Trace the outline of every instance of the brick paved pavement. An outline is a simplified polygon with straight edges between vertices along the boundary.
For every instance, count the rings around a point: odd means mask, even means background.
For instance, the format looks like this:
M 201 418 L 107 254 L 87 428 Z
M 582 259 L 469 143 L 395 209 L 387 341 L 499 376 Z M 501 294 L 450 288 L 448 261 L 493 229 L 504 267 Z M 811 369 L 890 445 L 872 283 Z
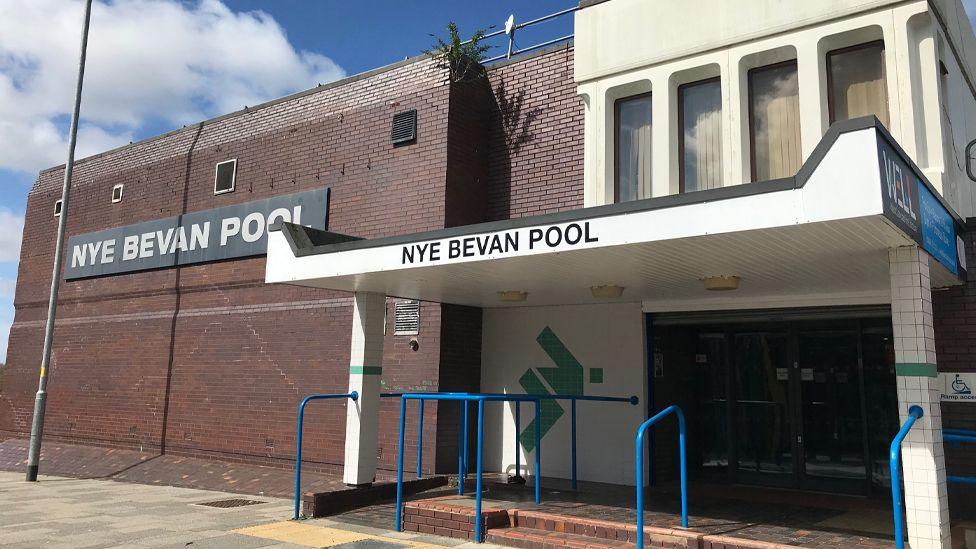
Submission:
M 109 448 L 46 442 L 42 447 L 40 469 L 42 474 L 94 479 L 107 479 L 146 484 L 189 487 L 236 493 L 289 498 L 293 496 L 294 471 L 289 468 L 266 467 Z M 23 439 L 9 439 L 0 443 L 0 471 L 25 472 L 28 440 Z M 303 492 L 323 492 L 346 488 L 339 475 L 303 470 Z
M 810 495 L 784 491 L 734 487 L 725 487 L 726 493 L 719 496 L 706 494 L 711 488 L 694 490 L 690 496 L 690 525 L 693 530 L 707 534 L 809 548 L 858 547 L 877 548 L 891 547 L 891 517 L 885 501 L 826 495 Z M 632 490 L 600 486 L 588 487 L 595 490 L 577 495 L 567 491 L 547 490 L 539 507 L 533 503 L 531 485 L 518 489 L 491 485 L 484 501 L 487 507 L 534 510 L 587 520 L 608 521 L 630 525 L 636 522 Z M 661 527 L 679 527 L 679 501 L 664 487 L 650 492 L 645 513 L 645 525 Z M 394 519 L 394 503 L 387 502 L 329 517 L 339 522 L 390 528 Z M 411 499 L 416 499 L 448 496 L 455 492 L 449 489 L 439 489 Z M 474 506 L 473 497 L 449 498 L 458 506 Z M 737 490 L 749 499 L 733 497 Z M 803 505 L 796 501 L 802 495 Z
M 291 501 L 267 497 L 248 497 L 263 503 L 233 508 L 213 508 L 198 504 L 234 498 L 226 493 L 185 488 L 42 475 L 36 483 L 25 482 L 20 472 L 0 472 L 0 548 L 12 549 L 45 547 L 58 548 L 113 547 L 140 548 L 160 547 L 177 549 L 236 548 L 267 548 L 290 549 L 305 547 L 341 547 L 345 549 L 383 549 L 469 546 L 458 541 L 392 532 L 385 528 L 375 528 L 342 524 L 326 519 L 294 522 L 283 520 L 291 515 Z

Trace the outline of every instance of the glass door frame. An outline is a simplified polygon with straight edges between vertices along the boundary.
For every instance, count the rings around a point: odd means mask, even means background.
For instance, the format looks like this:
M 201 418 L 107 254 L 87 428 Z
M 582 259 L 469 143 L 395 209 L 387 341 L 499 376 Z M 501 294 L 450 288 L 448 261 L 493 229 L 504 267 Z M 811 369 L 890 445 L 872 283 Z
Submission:
M 871 463 L 867 419 L 862 327 L 860 320 L 836 320 L 827 328 L 822 322 L 808 321 L 795 321 L 790 323 L 792 357 L 791 378 L 796 378 L 795 384 L 796 398 L 793 406 L 796 416 L 794 441 L 798 447 L 795 473 L 797 478 L 797 487 L 806 490 L 853 494 L 866 496 L 871 494 Z M 864 466 L 864 479 L 837 479 L 826 477 L 819 477 L 807 474 L 805 457 L 807 439 L 803 411 L 803 403 L 802 368 L 800 368 L 800 338 L 803 334 L 842 335 L 852 335 L 856 343 L 856 365 L 858 380 L 861 444 L 861 453 Z
M 716 472 L 709 475 L 713 478 L 725 478 L 734 483 L 868 496 L 872 493 L 870 440 L 869 442 L 864 368 L 862 324 L 859 319 L 841 319 L 828 320 L 798 320 L 701 323 L 691 326 L 697 334 L 724 334 L 724 357 L 726 376 L 726 401 L 728 465 L 725 473 Z M 834 479 L 809 475 L 806 471 L 805 448 L 806 436 L 803 419 L 802 384 L 799 354 L 800 336 L 804 333 L 824 333 L 849 334 L 855 336 L 857 348 L 858 393 L 860 397 L 860 422 L 862 440 L 861 445 L 865 471 L 864 479 Z M 787 363 L 788 373 L 787 392 L 789 423 L 789 433 L 792 468 L 791 473 L 775 474 L 752 472 L 741 466 L 736 417 L 739 409 L 736 387 L 735 334 L 763 332 L 783 334 L 787 339 Z
M 798 451 L 795 430 L 797 425 L 796 400 L 797 391 L 793 381 L 792 369 L 788 366 L 793 363 L 795 354 L 790 323 L 780 322 L 749 322 L 725 324 L 727 356 L 727 374 L 729 378 L 729 408 L 728 412 L 729 422 L 729 480 L 734 483 L 785 488 L 797 487 Z M 771 474 L 748 471 L 740 462 L 739 442 L 737 420 L 740 405 L 736 390 L 736 334 L 763 333 L 780 334 L 786 338 L 787 350 L 787 366 L 789 370 L 786 396 L 788 405 L 786 410 L 789 426 L 787 436 L 790 443 L 790 471 L 782 474 Z

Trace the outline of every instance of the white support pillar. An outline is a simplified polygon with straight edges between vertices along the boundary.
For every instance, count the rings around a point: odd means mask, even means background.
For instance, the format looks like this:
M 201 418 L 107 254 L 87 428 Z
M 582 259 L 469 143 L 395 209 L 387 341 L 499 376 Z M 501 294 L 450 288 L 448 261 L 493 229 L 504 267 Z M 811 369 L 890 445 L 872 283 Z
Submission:
M 350 401 L 347 410 L 344 469 L 343 481 L 348 485 L 365 485 L 375 481 L 380 390 L 380 379 L 382 368 L 386 298 L 384 294 L 356 292 L 352 326 L 349 383 L 349 391 L 358 391 L 359 397 L 356 402 Z
M 896 364 L 899 416 L 902 423 L 908 418 L 907 409 L 916 404 L 923 408 L 924 416 L 916 422 L 902 446 L 907 534 L 912 549 L 950 548 L 949 516 L 942 432 L 940 393 L 938 386 L 929 267 L 930 256 L 914 245 L 889 251 L 892 315 Z

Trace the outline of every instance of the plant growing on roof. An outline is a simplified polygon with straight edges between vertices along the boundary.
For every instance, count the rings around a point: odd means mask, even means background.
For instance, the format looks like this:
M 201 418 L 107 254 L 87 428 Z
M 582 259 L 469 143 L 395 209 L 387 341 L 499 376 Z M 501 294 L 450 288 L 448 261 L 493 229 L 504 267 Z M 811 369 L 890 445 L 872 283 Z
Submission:
M 482 43 L 487 30 L 479 29 L 467 40 L 461 40 L 457 25 L 453 21 L 448 23 L 447 28 L 449 35 L 446 42 L 443 38 L 435 37 L 437 42 L 425 53 L 431 57 L 438 60 L 449 69 L 450 78 L 452 82 L 463 82 L 476 80 L 485 76 L 485 68 L 480 64 L 484 59 L 485 54 L 492 46 Z

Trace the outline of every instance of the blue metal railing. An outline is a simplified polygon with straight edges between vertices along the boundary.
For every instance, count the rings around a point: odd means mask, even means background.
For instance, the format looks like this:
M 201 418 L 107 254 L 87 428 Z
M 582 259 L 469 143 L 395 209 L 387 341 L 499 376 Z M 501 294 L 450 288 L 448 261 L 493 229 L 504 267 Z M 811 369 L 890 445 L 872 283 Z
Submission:
M 686 438 L 686 427 L 684 414 L 678 405 L 670 405 L 652 417 L 641 424 L 637 431 L 635 447 L 636 451 L 635 483 L 636 487 L 636 549 L 643 549 L 644 544 L 643 525 L 644 521 L 643 514 L 644 507 L 643 464 L 644 436 L 647 430 L 672 412 L 678 417 L 679 433 L 680 475 L 681 509 L 681 523 L 684 528 L 688 528 L 687 491 Z
M 918 419 L 924 416 L 924 410 L 919 405 L 912 405 L 908 410 L 909 417 L 902 426 L 890 444 L 889 458 L 892 498 L 894 517 L 894 526 L 895 544 L 897 549 L 904 549 L 904 531 L 903 498 L 901 490 L 901 467 L 900 448 L 910 429 Z
M 395 525 L 395 531 L 402 531 L 403 480 L 404 433 L 405 427 L 406 406 L 407 400 L 417 400 L 421 402 L 428 400 L 443 401 L 458 401 L 464 403 L 463 409 L 467 409 L 466 402 L 478 402 L 478 422 L 476 460 L 475 539 L 477 543 L 482 543 L 482 497 L 484 402 L 507 402 L 530 401 L 536 403 L 536 427 L 535 478 L 535 504 L 541 502 L 541 422 L 540 398 L 532 395 L 512 395 L 453 393 L 403 393 L 401 397 L 400 417 L 398 441 L 397 488 Z M 459 484 L 463 485 L 463 478 L 459 470 Z
M 308 402 L 313 400 L 330 399 L 350 399 L 357 402 L 359 396 L 356 390 L 346 394 L 315 394 L 305 397 L 301 402 L 298 408 L 298 414 L 296 436 L 296 454 L 294 502 L 294 520 L 298 520 L 300 513 L 302 447 L 303 433 L 303 422 L 304 410 Z
M 620 397 L 577 395 L 535 395 L 544 400 L 571 400 L 571 454 L 572 470 L 571 485 L 573 490 L 577 490 L 577 401 L 620 402 L 625 402 L 636 406 L 639 402 L 638 396 Z M 519 477 L 521 471 L 520 454 L 521 448 L 519 442 L 518 432 L 521 428 L 521 423 L 519 402 L 515 402 L 515 409 L 516 433 L 515 466 L 516 476 Z
M 961 443 L 976 443 L 976 431 L 957 429 L 942 429 L 944 442 L 951 444 L 954 447 Z M 959 484 L 976 485 L 976 477 L 970 476 L 947 475 L 945 480 L 949 483 Z
M 639 402 L 638 396 L 622 397 L 596 396 L 586 395 L 519 395 L 503 393 L 478 393 L 479 395 L 496 397 L 519 396 L 529 396 L 536 397 L 541 400 L 570 400 L 572 404 L 571 409 L 571 433 L 572 489 L 577 490 L 577 424 L 576 401 L 615 402 L 625 402 L 636 406 Z M 458 469 L 459 473 L 458 494 L 464 495 L 464 481 L 467 475 L 468 467 L 468 439 L 467 434 L 469 409 L 467 402 L 459 402 L 461 410 L 458 451 Z M 421 478 L 423 438 L 423 416 L 424 412 L 423 399 L 418 405 L 418 438 L 416 464 L 416 471 L 417 479 Z M 516 447 L 515 452 L 515 476 L 521 478 L 521 446 L 518 433 L 521 428 L 520 400 L 515 400 Z M 404 393 L 381 393 L 380 397 L 401 397 Z M 468 394 L 466 393 L 439 393 L 443 394 Z

